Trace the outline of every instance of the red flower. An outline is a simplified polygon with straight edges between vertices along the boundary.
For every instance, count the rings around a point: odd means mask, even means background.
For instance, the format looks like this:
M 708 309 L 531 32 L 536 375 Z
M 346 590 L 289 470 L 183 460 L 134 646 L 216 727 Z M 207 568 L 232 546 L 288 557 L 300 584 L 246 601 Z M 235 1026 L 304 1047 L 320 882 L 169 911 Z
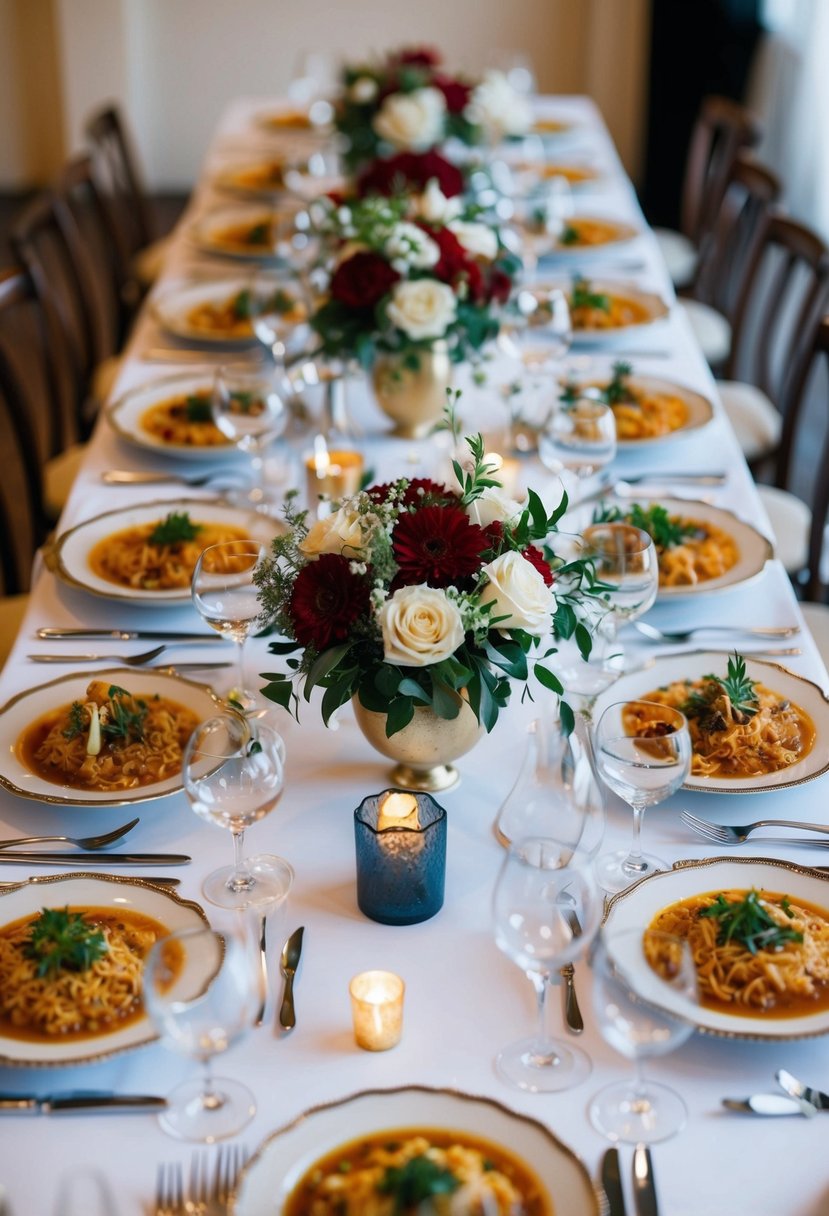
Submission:
M 442 484 L 429 479 L 417 478 L 410 481 L 402 499 L 402 504 L 407 507 L 418 506 L 426 502 L 430 505 L 447 505 L 457 502 L 457 495 Z M 373 501 L 379 504 L 383 504 L 388 501 L 390 493 L 396 483 L 383 483 L 378 485 L 370 487 L 366 492 Z
M 441 56 L 437 49 L 429 46 L 414 46 L 400 49 L 391 56 L 391 62 L 401 65 L 414 66 L 427 68 L 436 67 L 441 61 Z
M 390 290 L 399 277 L 398 273 L 379 255 L 373 252 L 361 251 L 354 254 L 339 265 L 331 280 L 331 297 L 355 309 L 372 309 Z
M 497 266 L 492 269 L 489 277 L 488 290 L 488 300 L 500 303 L 506 303 L 509 297 L 512 287 L 512 282 L 511 278 L 507 272 Z
M 348 559 L 337 554 L 325 554 L 307 565 L 297 575 L 292 591 L 289 608 L 297 641 L 303 646 L 313 646 L 320 651 L 335 643 L 347 640 L 352 626 L 360 617 L 368 615 L 370 610 L 370 589 L 369 580 L 351 573 Z
M 443 93 L 445 99 L 448 112 L 454 114 L 462 113 L 469 102 L 472 91 L 472 86 L 457 79 L 435 73 L 431 83 Z
M 438 245 L 440 252 L 440 259 L 431 272 L 435 277 L 457 289 L 462 282 L 466 282 L 469 299 L 475 302 L 482 301 L 484 294 L 484 282 L 481 268 L 475 260 L 470 257 L 453 232 L 447 228 L 434 228 L 422 223 L 421 226 Z
M 462 193 L 464 186 L 463 176 L 460 170 L 435 151 L 424 153 L 400 153 L 390 157 L 377 159 L 358 177 L 357 190 L 360 197 L 377 194 L 387 197 L 415 189 L 423 190 L 430 179 L 436 179 L 443 194 L 449 198 Z
M 484 530 L 486 535 L 491 544 L 492 548 L 497 549 L 500 545 L 503 539 L 505 531 L 503 522 L 498 520 L 493 520 Z
M 537 547 L 530 545 L 521 551 L 524 558 L 541 574 L 546 586 L 552 586 L 554 579 L 553 571 L 541 552 Z
M 392 534 L 393 553 L 400 569 L 394 580 L 394 587 L 427 583 L 433 587 L 445 587 L 474 575 L 480 570 L 482 563 L 481 555 L 489 546 L 489 541 L 481 528 L 471 522 L 463 510 L 456 506 L 427 506 L 414 513 L 402 515 L 397 521 Z

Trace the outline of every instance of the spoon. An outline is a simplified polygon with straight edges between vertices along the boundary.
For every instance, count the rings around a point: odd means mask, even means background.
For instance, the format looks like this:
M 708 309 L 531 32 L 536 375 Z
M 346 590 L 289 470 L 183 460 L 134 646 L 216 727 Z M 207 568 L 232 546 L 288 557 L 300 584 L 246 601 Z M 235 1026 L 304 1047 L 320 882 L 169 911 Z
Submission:
M 304 926 L 300 926 L 289 936 L 282 949 L 280 961 L 280 969 L 284 977 L 285 982 L 282 1002 L 279 1014 L 280 1025 L 287 1030 L 293 1029 L 296 1023 L 293 996 L 293 985 L 301 954 L 304 930 Z

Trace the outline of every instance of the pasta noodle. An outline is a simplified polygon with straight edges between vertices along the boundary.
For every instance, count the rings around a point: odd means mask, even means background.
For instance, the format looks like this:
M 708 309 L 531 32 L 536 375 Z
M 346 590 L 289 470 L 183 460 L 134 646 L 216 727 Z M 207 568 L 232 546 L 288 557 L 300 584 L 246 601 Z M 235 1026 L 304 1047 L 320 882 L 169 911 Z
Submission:
M 0 929 L 0 1032 L 9 1036 L 39 1041 L 59 1039 L 65 1041 L 113 1033 L 144 1015 L 141 993 L 143 962 L 154 943 L 170 931 L 158 921 L 132 910 L 95 907 L 71 908 L 104 934 L 106 951 L 85 970 L 63 968 L 43 977 L 38 976 L 38 960 L 27 956 L 31 945 L 30 932 L 39 915 L 23 917 Z M 179 971 L 184 957 L 175 960 Z
M 42 716 L 24 730 L 17 744 L 18 753 L 26 766 L 46 781 L 75 788 L 103 791 L 134 789 L 162 781 L 180 772 L 184 747 L 200 719 L 192 710 L 165 697 L 136 698 L 125 691 L 102 681 L 94 681 L 87 687 L 86 700 L 65 705 Z M 100 738 L 99 751 L 94 751 L 96 730 Z
M 144 412 L 140 420 L 141 428 L 163 442 L 179 446 L 200 447 L 228 446 L 231 442 L 218 428 L 212 419 L 210 390 L 205 390 L 191 394 L 176 396 L 157 403 Z
M 565 227 L 558 243 L 561 248 L 580 248 L 595 247 L 625 238 L 629 232 L 628 227 L 609 221 L 584 217 L 572 217 L 566 221 Z
M 186 318 L 187 326 L 192 330 L 214 337 L 233 339 L 245 339 L 254 337 L 253 317 L 258 313 L 269 311 L 274 307 L 286 323 L 297 324 L 305 319 L 306 311 L 303 305 L 280 288 L 271 298 L 254 296 L 249 289 L 243 289 L 220 301 L 205 300 L 188 311 Z
M 192 539 L 158 543 L 150 540 L 161 521 L 123 529 L 103 539 L 91 549 L 89 563 L 94 573 L 107 581 L 122 587 L 154 591 L 189 590 L 194 568 L 204 548 L 224 542 L 250 540 L 249 534 L 245 529 L 227 524 L 203 522 L 194 523 L 195 534 Z
M 571 317 L 574 330 L 585 331 L 614 329 L 643 324 L 651 319 L 651 314 L 645 305 L 631 298 L 615 293 L 604 293 L 610 307 L 604 308 L 586 305 L 576 305 L 571 301 Z
M 727 532 L 713 524 L 682 517 L 670 517 L 684 526 L 693 528 L 693 532 L 686 536 L 681 543 L 668 547 L 657 546 L 659 569 L 659 586 L 664 587 L 687 586 L 720 577 L 735 565 L 739 557 L 739 551 L 735 541 Z
M 718 899 L 737 905 L 750 894 L 744 889 L 698 895 L 675 903 L 660 911 L 649 927 L 687 939 L 694 959 L 702 1005 L 731 1013 L 745 1015 L 795 1016 L 829 1007 L 829 914 L 821 909 L 778 893 L 758 892 L 760 906 L 773 921 L 803 939 L 783 941 L 778 947 L 752 951 L 739 939 L 724 941 L 718 917 L 702 915 L 703 910 L 711 908 Z M 658 972 L 659 966 L 650 960 Z

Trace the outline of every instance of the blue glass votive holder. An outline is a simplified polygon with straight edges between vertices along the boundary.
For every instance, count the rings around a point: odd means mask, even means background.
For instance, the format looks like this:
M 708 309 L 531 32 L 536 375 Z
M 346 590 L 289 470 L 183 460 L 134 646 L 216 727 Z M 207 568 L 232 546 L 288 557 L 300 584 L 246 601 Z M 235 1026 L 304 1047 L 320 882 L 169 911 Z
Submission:
M 433 917 L 443 907 L 446 857 L 446 812 L 429 794 L 390 789 L 379 794 L 366 797 L 354 813 L 358 907 L 368 917 L 382 924 L 403 925 L 419 923 Z

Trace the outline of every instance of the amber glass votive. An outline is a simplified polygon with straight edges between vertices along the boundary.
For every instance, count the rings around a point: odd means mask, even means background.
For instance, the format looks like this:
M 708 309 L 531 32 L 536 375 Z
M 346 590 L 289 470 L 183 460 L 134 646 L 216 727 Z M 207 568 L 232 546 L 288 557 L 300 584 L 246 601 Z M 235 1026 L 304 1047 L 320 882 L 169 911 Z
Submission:
M 389 789 L 365 798 L 355 813 L 355 832 L 358 906 L 367 917 L 384 924 L 405 925 L 418 923 L 433 917 L 442 907 L 444 896 L 446 856 L 446 812 L 429 794 Z
M 372 1051 L 383 1051 L 392 1048 L 399 1042 L 402 1032 L 403 1001 L 405 989 L 404 981 L 398 976 L 388 971 L 374 970 L 361 973 L 354 977 L 349 985 L 355 1040 L 359 1047 Z
M 305 459 L 308 502 L 312 510 L 317 508 L 321 502 L 337 501 L 354 494 L 360 489 L 364 467 L 364 461 L 361 453 L 350 448 L 334 449 L 323 445 Z

